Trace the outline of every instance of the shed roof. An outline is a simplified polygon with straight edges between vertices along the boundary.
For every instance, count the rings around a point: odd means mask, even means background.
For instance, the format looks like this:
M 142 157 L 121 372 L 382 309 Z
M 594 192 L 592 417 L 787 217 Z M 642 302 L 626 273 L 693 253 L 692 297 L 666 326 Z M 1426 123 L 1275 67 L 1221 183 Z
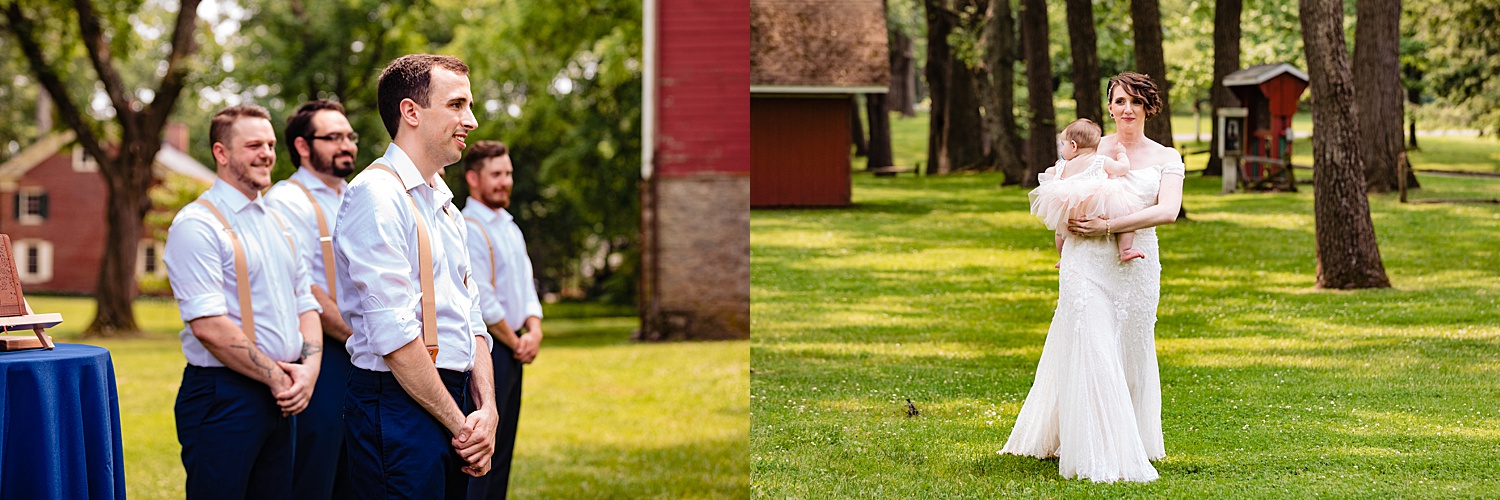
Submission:
M 889 87 L 888 44 L 884 9 L 881 0 L 751 0 L 751 37 L 750 60 L 752 93 L 886 93 Z
M 1281 63 L 1263 64 L 1242 69 L 1229 74 L 1223 80 L 1224 86 L 1258 85 L 1284 73 L 1289 74 L 1305 82 L 1309 81 L 1308 75 L 1291 64 L 1283 62 Z

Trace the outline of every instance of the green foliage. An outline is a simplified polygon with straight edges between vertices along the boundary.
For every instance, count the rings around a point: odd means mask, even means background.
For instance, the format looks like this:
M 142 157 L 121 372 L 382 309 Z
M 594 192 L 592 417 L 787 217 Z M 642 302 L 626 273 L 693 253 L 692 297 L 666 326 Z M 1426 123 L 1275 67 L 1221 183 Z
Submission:
M 470 137 L 503 140 L 510 148 L 517 171 L 511 211 L 526 234 L 538 275 L 551 290 L 580 291 L 590 297 L 623 304 L 634 303 L 639 221 L 641 83 L 642 79 L 640 4 L 615 0 L 563 4 L 503 2 L 475 6 L 473 11 L 490 13 L 459 26 L 446 50 L 464 55 L 470 65 L 480 126 Z M 461 197 L 468 192 L 459 168 L 448 172 L 449 183 Z
M 758 211 L 752 214 L 751 495 L 772 498 L 1226 498 L 1487 496 L 1495 490 L 1488 457 L 1500 451 L 1496 425 L 1493 349 L 1500 334 L 1500 235 L 1490 230 L 1500 213 L 1494 205 L 1401 205 L 1392 194 L 1372 196 L 1372 212 L 1393 289 L 1353 292 L 1314 290 L 1312 190 L 1299 193 L 1218 195 L 1218 179 L 1190 176 L 1186 199 L 1194 220 L 1162 227 L 1163 293 L 1157 328 L 1167 457 L 1155 463 L 1163 478 L 1150 484 L 1099 484 L 1061 479 L 1056 461 L 998 455 L 1030 385 L 1057 296 L 1051 235 L 1029 214 L 1025 189 L 998 188 L 998 173 L 940 177 L 854 178 L 854 207 L 848 210 Z M 1432 195 L 1500 197 L 1500 182 L 1421 175 L 1422 189 Z M 906 417 L 905 397 L 914 400 L 922 415 Z
M 524 498 L 742 498 L 749 489 L 747 393 L 749 389 L 747 342 L 640 344 L 625 340 L 638 322 L 632 317 L 604 316 L 613 310 L 597 304 L 556 307 L 547 304 L 546 337 L 536 363 L 526 368 L 526 398 L 519 429 L 511 485 L 512 496 Z M 183 367 L 177 333 L 183 327 L 173 301 L 145 299 L 136 301 L 137 316 L 147 332 L 143 338 L 90 341 L 110 349 L 118 386 L 127 492 L 131 498 L 182 498 L 184 479 L 172 410 Z M 93 315 L 93 303 L 85 298 L 29 297 L 36 311 L 61 313 L 67 321 L 50 332 L 61 342 L 77 342 L 85 319 Z

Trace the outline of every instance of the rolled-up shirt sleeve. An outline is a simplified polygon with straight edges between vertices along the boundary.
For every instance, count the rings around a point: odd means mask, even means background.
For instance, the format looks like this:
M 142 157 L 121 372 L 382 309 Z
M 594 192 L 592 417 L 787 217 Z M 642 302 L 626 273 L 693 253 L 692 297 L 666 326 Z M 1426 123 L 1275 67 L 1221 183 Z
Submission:
M 481 314 L 481 321 L 486 325 L 499 323 L 504 317 L 504 311 L 501 306 L 494 286 L 496 269 L 492 262 L 492 251 L 483 229 L 477 222 L 466 221 L 468 253 L 470 257 L 473 281 L 477 288 L 477 301 Z M 500 260 L 496 257 L 495 264 L 501 264 Z
M 299 315 L 309 311 L 323 312 L 321 306 L 311 292 L 312 280 L 307 258 L 302 254 L 304 242 L 298 242 L 295 246 L 296 255 L 294 255 L 295 262 L 294 287 L 297 299 L 297 311 Z
M 481 303 L 481 292 L 473 269 L 477 267 L 471 261 L 470 265 L 463 272 L 469 273 L 469 278 L 466 282 L 466 288 L 470 297 L 474 297 L 469 310 L 469 327 L 473 336 L 481 336 L 485 338 L 488 350 L 493 351 L 495 341 L 489 332 L 487 327 L 488 323 L 484 320 Z
M 407 256 L 417 254 L 408 247 L 408 229 L 414 230 L 415 226 L 404 191 L 396 184 L 394 175 L 389 183 L 384 180 L 353 184 L 346 193 L 337 228 L 336 244 L 348 257 L 348 274 L 355 291 L 351 299 L 357 299 L 371 346 L 377 355 L 384 356 L 420 337 L 421 325 L 418 317 L 420 290 L 412 277 L 414 266 Z
M 543 315 L 541 303 L 536 289 L 535 282 L 529 269 L 528 268 L 527 279 L 527 283 L 525 284 L 526 294 L 525 315 L 528 317 L 536 317 L 540 319 Z
M 177 300 L 182 321 L 186 322 L 205 317 L 227 315 L 229 311 L 224 291 L 223 261 L 219 249 L 218 233 L 222 228 L 203 217 L 198 217 L 190 213 L 183 213 L 170 227 L 163 257 L 174 296 Z

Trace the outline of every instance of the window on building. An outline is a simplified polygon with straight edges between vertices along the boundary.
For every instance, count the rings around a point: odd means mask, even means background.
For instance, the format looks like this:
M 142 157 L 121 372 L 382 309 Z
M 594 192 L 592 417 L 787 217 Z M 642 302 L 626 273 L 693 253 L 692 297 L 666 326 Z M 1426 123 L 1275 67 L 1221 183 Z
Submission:
M 53 272 L 53 245 L 46 240 L 28 239 L 13 242 L 13 248 L 17 266 L 18 274 L 22 284 L 34 284 L 45 283 L 52 280 Z
M 138 246 L 137 277 L 151 276 L 164 277 L 167 273 L 162 257 L 164 250 L 164 243 L 151 239 L 141 239 Z
M 47 219 L 49 210 L 48 196 L 44 188 L 37 187 L 22 187 L 16 193 L 16 204 L 15 217 L 23 225 L 40 225 Z

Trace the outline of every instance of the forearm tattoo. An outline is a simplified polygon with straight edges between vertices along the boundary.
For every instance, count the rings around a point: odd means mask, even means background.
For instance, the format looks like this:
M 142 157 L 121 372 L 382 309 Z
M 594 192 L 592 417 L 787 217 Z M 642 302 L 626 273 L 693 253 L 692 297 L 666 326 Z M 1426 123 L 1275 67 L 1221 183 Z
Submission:
M 303 358 L 322 352 L 323 348 L 321 343 L 304 341 L 302 348 L 301 354 Z

